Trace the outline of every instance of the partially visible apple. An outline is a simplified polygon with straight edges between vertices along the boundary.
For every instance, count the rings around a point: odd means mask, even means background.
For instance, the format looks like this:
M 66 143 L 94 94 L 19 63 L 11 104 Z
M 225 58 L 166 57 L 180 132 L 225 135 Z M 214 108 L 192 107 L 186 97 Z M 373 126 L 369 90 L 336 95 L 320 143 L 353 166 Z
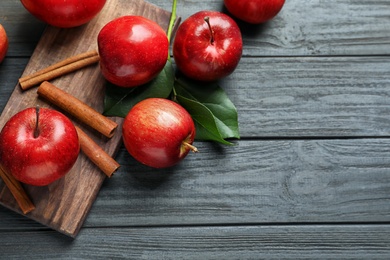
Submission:
M 192 144 L 195 137 L 195 127 L 191 116 L 184 108 L 177 103 L 168 99 L 158 98 L 150 98 L 139 102 L 130 110 L 123 123 L 122 133 L 124 144 L 127 150 L 135 159 L 144 164 L 156 168 L 164 168 L 172 166 L 176 164 L 186 157 L 190 150 L 196 152 L 197 150 Z
M 100 66 L 103 76 L 110 82 L 121 87 L 135 87 L 147 83 L 156 77 L 163 69 L 167 61 L 169 44 L 167 36 L 165 32 L 157 23 L 142 16 L 122 16 L 111 21 L 102 28 L 98 35 L 98 47 L 100 58 Z
M 72 168 L 78 157 L 80 146 L 77 132 L 72 122 L 63 114 L 55 110 L 44 108 L 38 108 L 30 107 L 19 112 L 12 116 L 6 123 L 0 133 L 0 163 L 3 169 L 14 176 L 18 181 L 35 186 L 45 186 L 64 176 Z
M 286 0 L 228 0 L 224 0 L 224 4 L 228 11 L 234 16 L 246 22 L 253 24 L 258 24 L 263 23 L 275 17 L 279 13 L 283 6 Z
M 173 45 L 173 56 L 178 69 L 186 76 L 193 79 L 203 81 L 214 81 L 227 76 L 233 72 L 237 66 L 241 58 L 242 52 L 242 38 L 240 30 L 235 21 L 227 15 L 216 11 L 200 11 L 187 18 L 179 27 L 176 33 Z
M 8 47 L 9 44 L 7 35 L 5 30 L 3 26 L 0 23 L 0 63 L 2 62 L 5 57 L 6 53 L 7 53 Z
M 67 28 L 79 26 L 84 24 L 88 22 L 92 19 L 101 11 L 107 1 L 105 0 L 39 0 L 21 0 L 21 2 L 26 9 L 33 15 L 37 18 L 46 23 L 50 25 L 62 28 Z

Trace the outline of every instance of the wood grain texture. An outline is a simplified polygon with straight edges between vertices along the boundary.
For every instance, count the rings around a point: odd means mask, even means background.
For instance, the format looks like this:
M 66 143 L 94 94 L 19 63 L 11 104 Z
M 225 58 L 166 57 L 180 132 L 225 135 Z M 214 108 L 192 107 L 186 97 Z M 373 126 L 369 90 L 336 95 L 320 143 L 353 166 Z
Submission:
M 0 244 L 0 250 L 4 259 L 24 259 L 23 256 L 28 255 L 29 259 L 135 259 L 388 259 L 390 252 L 390 244 L 388 240 L 390 229 L 388 225 L 342 225 L 338 226 L 322 225 L 311 225 L 305 226 L 287 225 L 285 226 L 263 226 L 213 227 L 133 228 L 83 229 L 76 241 L 72 241 L 65 239 L 59 235 L 49 231 L 33 232 L 20 232 L 18 237 L 13 236 L 13 232 L 2 232 L 3 236 L 10 237 L 6 244 Z M 23 252 L 15 250 L 22 243 L 28 250 Z
M 289 0 L 276 18 L 265 24 L 258 26 L 253 26 L 237 21 L 244 35 L 244 56 L 285 56 L 364 55 L 390 54 L 388 46 L 390 42 L 389 15 L 389 3 L 385 1 L 371 1 L 339 0 L 329 1 L 315 0 L 311 1 L 299 0 Z M 0 18 L 14 43 L 10 47 L 9 55 L 32 55 L 34 42 L 38 40 L 44 28 L 44 24 L 31 16 L 23 7 L 18 0 L 1 0 Z M 217 0 L 202 0 L 198 1 L 178 1 L 178 15 L 184 19 L 197 11 L 207 9 L 227 12 L 223 6 L 223 1 Z M 166 10 L 171 10 L 172 1 L 158 0 L 153 0 L 152 3 Z
M 0 4 L 0 22 L 4 27 L 7 33 L 8 38 L 10 43 L 9 48 L 7 54 L 8 57 L 30 57 L 34 50 L 47 24 L 45 24 L 34 17 L 24 8 L 20 0 L 3 0 Z
M 64 177 L 54 183 L 44 187 L 24 186 L 37 208 L 26 216 L 70 236 L 76 236 L 90 208 L 96 197 L 105 176 L 87 157 L 82 154 L 70 172 Z M 165 30 L 168 26 L 171 13 L 143 1 L 108 1 L 101 13 L 86 25 L 66 30 L 48 26 L 33 53 L 22 75 L 27 75 L 71 56 L 91 50 L 97 49 L 97 36 L 101 28 L 109 21 L 124 14 L 142 15 L 160 24 Z M 59 78 L 52 81 L 53 84 L 79 99 L 98 111 L 103 111 L 104 88 L 106 82 L 100 72 L 98 65 L 93 65 L 76 72 Z M 37 104 L 43 107 L 52 106 L 37 97 L 36 89 L 32 89 L 22 92 L 21 88 L 17 85 L 3 111 L 0 121 L 1 128 L 11 116 L 23 109 Z M 86 127 L 79 125 L 93 139 L 111 156 L 115 155 L 121 142 L 121 134 L 119 130 L 110 140 Z M 0 204 L 16 211 L 21 212 L 11 194 L 3 182 L 0 182 Z M 111 118 L 119 124 L 120 129 L 122 118 Z M 76 124 L 81 123 L 71 117 Z
M 369 57 L 300 57 L 248 59 L 244 58 L 234 73 L 219 83 L 225 90 L 237 108 L 239 119 L 241 138 L 278 138 L 361 137 L 385 137 L 390 136 L 390 87 L 390 57 L 367 56 Z M 9 96 L 9 92 L 23 68 L 24 61 L 20 59 L 8 59 L 5 66 L 6 70 L 0 70 L 0 82 L 9 82 L 0 89 L 0 104 L 5 104 Z
M 389 97 L 389 57 L 390 51 L 389 2 L 384 0 L 366 1 L 344 0 L 322 1 L 288 0 L 283 10 L 274 20 L 259 26 L 250 26 L 239 22 L 245 43 L 244 54 L 237 71 L 221 83 L 239 110 L 239 119 L 242 138 L 231 148 L 204 142 L 195 143 L 202 152 L 189 155 L 183 163 L 169 170 L 154 171 L 138 164 L 120 147 L 116 158 L 123 166 L 113 179 L 104 181 L 98 196 L 76 239 L 71 239 L 47 227 L 4 207 L 0 207 L 0 258 L 13 259 L 121 259 L 125 258 L 168 259 L 389 259 L 390 251 L 389 216 L 390 184 Z M 8 29 L 12 43 L 6 59 L 0 66 L 0 105 L 3 109 L 45 27 L 24 10 L 19 0 L 1 0 L 0 19 Z M 197 1 L 178 1 L 178 13 L 183 19 L 202 9 L 225 10 L 221 0 L 201 0 Z M 172 1 L 149 0 L 162 9 L 170 10 Z
M 86 222 L 86 226 L 119 225 L 132 225 L 136 226 L 151 225 L 191 225 L 257 223 L 261 224 L 274 223 L 319 222 L 323 223 L 354 222 L 390 222 L 390 142 L 386 139 L 363 139 L 359 140 L 307 140 L 239 141 L 236 146 L 223 148 L 207 143 L 196 143 L 201 153 L 190 154 L 183 163 L 172 169 L 154 171 L 138 164 L 123 151 L 118 154 L 118 160 L 122 162 L 122 168 L 113 182 L 105 182 Z
M 390 5 L 388 1 L 372 1 L 338 0 L 327 1 L 319 0 L 306 1 L 302 0 L 287 0 L 282 10 L 273 20 L 261 25 L 251 25 L 237 21 L 244 37 L 244 56 L 311 56 L 344 55 L 373 55 L 390 54 L 389 43 L 390 45 L 389 11 Z M 188 17 L 195 12 L 207 9 L 221 11 L 229 14 L 223 5 L 223 1 L 217 0 L 202 0 L 198 1 L 178 1 L 178 14 L 184 19 Z M 171 1 L 159 0 L 153 0 L 157 5 L 170 10 Z M 190 3 L 191 8 L 187 8 Z
M 359 223 L 390 222 L 390 141 L 386 139 L 362 139 L 360 140 L 286 140 L 264 141 L 241 141 L 234 146 L 225 148 L 208 143 L 195 143 L 201 152 L 195 154 L 191 154 L 179 165 L 173 168 L 156 171 L 140 164 L 130 157 L 124 149 L 120 150 L 117 157 L 122 166 L 113 178 L 105 181 L 87 219 L 84 224 L 85 228 L 101 227 L 201 225 L 208 225 L 288 223 Z M 23 217 L 17 218 L 5 210 L 0 212 L 0 229 L 27 227 Z M 41 227 L 32 225 L 32 230 Z
M 371 57 L 313 57 L 244 59 L 233 74 L 219 84 L 225 89 L 237 107 L 239 115 L 240 129 L 242 136 L 259 137 L 328 137 L 389 136 L 390 124 L 389 118 L 390 110 L 390 56 Z

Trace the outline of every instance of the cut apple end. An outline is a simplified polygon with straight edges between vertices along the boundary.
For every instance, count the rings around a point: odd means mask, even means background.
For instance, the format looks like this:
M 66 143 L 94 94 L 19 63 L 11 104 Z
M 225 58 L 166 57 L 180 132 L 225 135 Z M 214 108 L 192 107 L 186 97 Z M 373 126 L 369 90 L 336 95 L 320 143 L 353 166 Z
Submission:
M 198 151 L 198 150 L 195 146 L 190 143 L 191 141 L 191 135 L 189 135 L 186 139 L 182 141 L 180 149 L 180 156 L 181 156 L 190 150 L 195 153 L 199 152 Z
M 34 132 L 34 138 L 38 138 L 40 134 L 39 127 L 39 118 L 40 112 L 40 108 L 37 104 L 36 109 L 36 120 Z
M 203 18 L 205 19 L 203 20 L 207 23 L 210 33 L 210 43 L 213 44 L 214 42 L 214 31 L 211 26 L 210 23 L 210 18 L 211 17 L 207 16 Z
M 182 145 L 184 149 L 185 150 L 189 148 L 191 151 L 195 153 L 198 152 L 198 149 L 193 145 L 185 141 L 184 142 L 183 140 Z

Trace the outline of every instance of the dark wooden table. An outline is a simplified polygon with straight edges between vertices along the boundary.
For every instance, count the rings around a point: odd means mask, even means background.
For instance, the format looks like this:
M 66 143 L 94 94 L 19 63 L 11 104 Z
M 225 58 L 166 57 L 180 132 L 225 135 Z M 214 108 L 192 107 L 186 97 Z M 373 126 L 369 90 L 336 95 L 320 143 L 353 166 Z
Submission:
M 201 152 L 195 155 L 191 154 L 177 167 L 163 170 L 154 170 L 140 165 L 122 148 L 116 158 L 123 165 L 115 177 L 105 182 L 78 236 L 72 239 L 0 206 L 0 259 L 76 258 L 105 259 L 122 258 L 181 259 L 337 258 L 388 259 L 390 255 L 390 1 L 320 0 L 287 0 L 282 12 L 273 20 L 263 25 L 251 26 L 240 22 L 245 46 L 241 62 L 235 73 L 223 80 L 221 84 L 237 107 L 242 138 L 231 147 L 205 142 L 196 143 Z M 0 104 L 3 109 L 46 26 L 32 17 L 17 0 L 2 0 L 0 4 L 0 21 L 8 32 L 10 47 L 6 58 L 0 66 Z M 221 0 L 179 1 L 177 13 L 184 19 L 193 13 L 205 9 L 225 11 Z M 164 9 L 171 10 L 171 1 L 149 0 Z

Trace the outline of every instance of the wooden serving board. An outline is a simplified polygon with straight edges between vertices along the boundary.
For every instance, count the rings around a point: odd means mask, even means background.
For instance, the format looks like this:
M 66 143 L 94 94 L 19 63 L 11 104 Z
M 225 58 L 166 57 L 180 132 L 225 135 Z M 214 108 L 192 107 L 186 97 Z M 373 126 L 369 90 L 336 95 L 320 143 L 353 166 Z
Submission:
M 36 209 L 30 213 L 26 214 L 27 217 L 69 236 L 76 237 L 106 177 L 84 154 L 81 153 L 73 169 L 63 178 L 45 187 L 24 186 L 34 204 Z M 163 29 L 167 30 L 171 13 L 149 3 L 141 0 L 107 0 L 106 5 L 99 15 L 87 24 L 76 28 L 62 29 L 49 26 L 47 27 L 23 73 L 24 76 L 71 56 L 91 50 L 97 49 L 97 36 L 101 28 L 108 22 L 115 18 L 125 15 L 141 15 L 157 22 Z M 99 66 L 96 64 L 51 81 L 55 85 L 73 95 L 99 111 L 103 111 L 104 90 L 106 83 L 100 72 Z M 1 115 L 0 124 L 1 129 L 7 120 L 22 109 L 33 106 L 50 107 L 51 105 L 37 97 L 36 87 L 23 92 L 18 84 L 12 94 Z M 121 128 L 122 118 L 111 118 L 119 124 L 119 126 L 113 138 L 109 139 L 91 129 L 80 124 L 75 119 L 68 115 L 79 126 L 107 152 L 114 157 L 121 143 Z M 16 212 L 23 214 L 8 189 L 0 177 L 0 204 Z

